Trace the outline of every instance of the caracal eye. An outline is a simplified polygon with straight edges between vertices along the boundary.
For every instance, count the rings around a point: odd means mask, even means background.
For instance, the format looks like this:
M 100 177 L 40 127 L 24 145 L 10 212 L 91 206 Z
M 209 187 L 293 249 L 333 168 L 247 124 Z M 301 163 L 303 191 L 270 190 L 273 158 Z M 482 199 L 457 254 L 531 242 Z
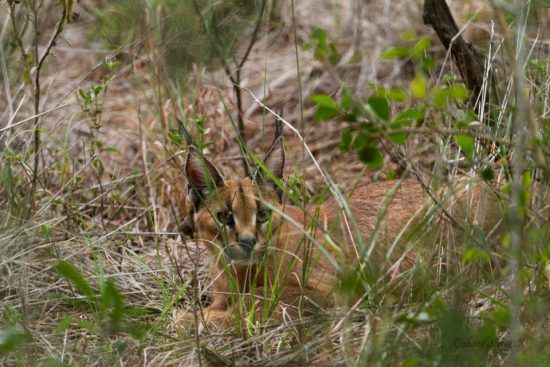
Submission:
M 216 218 L 219 223 L 226 226 L 233 227 L 235 223 L 234 220 L 233 214 L 229 211 L 220 211 L 216 213 Z
M 263 207 L 262 207 L 257 211 L 256 218 L 259 223 L 263 223 L 266 222 L 269 218 L 271 211 L 270 209 Z

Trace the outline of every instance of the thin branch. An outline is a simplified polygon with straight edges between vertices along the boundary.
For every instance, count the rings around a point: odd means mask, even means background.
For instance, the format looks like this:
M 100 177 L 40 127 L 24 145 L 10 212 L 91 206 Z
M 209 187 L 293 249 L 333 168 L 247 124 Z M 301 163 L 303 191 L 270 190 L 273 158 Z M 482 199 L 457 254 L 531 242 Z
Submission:
M 244 54 L 240 61 L 237 61 L 233 56 L 234 71 L 232 71 L 226 59 L 226 56 L 223 51 L 222 42 L 219 35 L 220 33 L 215 24 L 212 24 L 215 44 L 215 49 L 220 58 L 226 75 L 232 83 L 234 92 L 236 97 L 237 107 L 237 123 L 238 133 L 243 140 L 245 140 L 245 129 L 243 117 L 242 94 L 240 83 L 241 83 L 241 71 L 249 56 L 252 49 L 258 38 L 260 28 L 267 0 L 263 0 L 261 6 L 257 21 L 253 30 Z M 196 12 L 205 26 L 207 24 L 205 19 L 196 0 L 194 0 L 193 4 Z M 248 170 L 247 159 L 243 155 L 243 167 L 245 174 L 250 173 Z
M 467 87 L 471 93 L 470 103 L 474 108 L 477 104 L 478 109 L 483 108 L 477 102 L 483 90 L 485 69 L 484 57 L 476 47 L 462 38 L 460 31 L 445 0 L 425 0 L 424 7 L 423 20 L 426 25 L 430 25 L 434 30 L 446 50 L 450 52 L 453 59 Z M 491 74 L 489 76 L 490 85 L 494 88 L 493 78 Z M 485 111 L 489 111 L 486 107 Z
M 50 53 L 61 33 L 66 22 L 68 14 L 68 7 L 64 4 L 61 18 L 57 24 L 53 33 L 52 34 L 43 54 L 39 59 L 35 72 L 34 85 L 34 104 L 35 116 L 34 125 L 35 129 L 34 134 L 34 153 L 35 155 L 34 160 L 33 175 L 31 193 L 31 202 L 34 203 L 34 195 L 36 191 L 38 176 L 40 156 L 39 152 L 40 148 L 40 131 L 39 127 L 40 117 L 39 111 L 40 95 L 40 76 L 42 68 L 46 59 Z M 36 23 L 36 13 L 37 9 L 34 9 L 35 24 L 34 25 L 36 31 L 38 26 Z M 34 41 L 38 44 L 38 38 Z M 36 55 L 38 58 L 38 52 L 36 49 Z

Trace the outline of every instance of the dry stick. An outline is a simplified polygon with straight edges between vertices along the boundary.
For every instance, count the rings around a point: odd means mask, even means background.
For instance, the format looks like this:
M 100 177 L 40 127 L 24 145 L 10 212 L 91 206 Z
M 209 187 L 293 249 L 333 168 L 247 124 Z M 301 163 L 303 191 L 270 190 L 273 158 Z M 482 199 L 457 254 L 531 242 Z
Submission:
M 519 260 L 521 253 L 521 246 L 523 242 L 525 222 L 521 213 L 523 192 L 522 183 L 522 176 L 525 164 L 523 155 L 525 142 L 529 137 L 523 123 L 532 119 L 532 110 L 524 92 L 524 76 L 521 63 L 525 62 L 521 28 L 525 19 L 528 6 L 516 1 L 515 7 L 518 14 L 517 25 L 517 31 L 515 39 L 508 33 L 506 23 L 501 12 L 493 6 L 498 23 L 504 34 L 504 45 L 508 55 L 508 59 L 512 66 L 512 76 L 515 89 L 516 105 L 513 122 L 514 143 L 514 152 L 512 164 L 512 170 L 514 175 L 512 184 L 511 201 L 509 207 L 510 244 L 510 272 L 511 276 L 510 291 L 511 300 L 510 309 L 510 334 L 512 343 L 511 360 L 515 366 L 519 364 L 517 353 L 518 345 L 521 330 L 521 307 L 522 295 L 520 275 L 521 267 Z M 515 49 L 512 44 L 514 40 L 518 43 Z M 536 134 L 536 130 L 532 130 L 531 134 Z
M 484 60 L 482 55 L 473 45 L 466 41 L 460 36 L 458 27 L 445 1 L 446 0 L 425 0 L 424 7 L 423 20 L 426 25 L 430 25 L 435 31 L 446 50 L 451 52 L 451 55 L 467 87 L 471 92 L 470 104 L 475 107 L 479 96 L 483 89 L 484 79 Z M 483 110 L 482 106 L 478 105 L 477 108 Z
M 62 31 L 67 18 L 68 7 L 64 4 L 61 18 L 57 24 L 55 30 L 51 36 L 49 41 L 43 54 L 40 58 L 35 71 L 34 90 L 34 108 L 36 116 L 34 122 L 35 129 L 34 134 L 34 153 L 35 155 L 34 160 L 33 175 L 31 191 L 31 201 L 34 207 L 34 196 L 38 177 L 40 140 L 39 117 L 40 87 L 40 75 L 43 65 L 51 50 L 54 46 Z M 35 31 L 37 31 L 36 16 L 36 8 L 35 11 Z M 36 48 L 35 55 L 38 56 L 37 46 L 38 42 L 36 38 Z
M 198 258 L 200 254 L 200 249 L 197 242 L 194 242 L 197 248 L 196 256 L 192 256 L 189 249 L 188 242 L 184 240 L 184 236 L 183 231 L 180 230 L 179 235 L 180 235 L 180 239 L 185 250 L 188 258 L 191 259 L 193 266 L 191 285 L 194 299 L 192 303 L 193 323 L 195 335 L 195 344 L 198 351 L 197 355 L 198 355 L 199 366 L 202 366 L 200 334 L 199 317 L 204 321 L 204 316 L 201 306 L 200 312 L 200 316 L 197 312 L 196 305 L 200 305 L 199 289 L 198 282 L 198 271 L 199 263 Z M 182 276 L 181 271 L 177 263 L 169 251 L 167 246 L 165 243 L 165 250 L 171 263 L 182 283 L 185 284 L 185 281 Z M 170 202 L 170 208 L 173 217 L 177 219 L 178 217 L 172 202 Z
M 291 0 L 292 31 L 293 31 L 295 58 L 299 91 L 300 122 L 301 132 L 305 135 L 304 117 L 303 108 L 303 93 L 301 80 L 300 65 L 298 55 L 298 44 L 295 13 L 294 0 Z M 310 246 L 310 242 L 306 240 L 306 244 L 304 247 L 304 258 L 305 264 L 302 269 L 302 279 L 305 279 L 309 261 Z M 302 171 L 304 187 L 301 189 L 305 189 L 305 182 L 307 182 L 307 171 L 305 168 L 305 143 L 302 146 L 302 163 L 303 173 Z M 301 315 L 302 311 L 303 297 L 303 292 L 302 292 L 300 301 L 299 314 Z M 303 214 L 304 227 L 307 227 L 307 215 L 305 210 Z M 302 206 L 305 206 L 305 202 L 302 202 Z M 300 335 L 300 339 L 302 339 L 302 335 Z
M 241 85 L 241 71 L 248 58 L 253 47 L 257 40 L 261 23 L 267 0 L 263 0 L 257 22 L 253 31 L 248 45 L 243 56 L 239 62 L 233 59 L 236 69 L 235 74 L 231 71 L 224 54 L 220 37 L 215 23 L 211 25 L 214 30 L 213 34 L 215 39 L 216 45 L 215 49 L 221 60 L 225 74 L 229 78 L 236 96 L 237 102 L 237 119 L 238 133 L 244 141 L 245 131 L 243 116 Z M 196 0 L 193 2 L 195 10 L 204 25 L 207 24 L 200 10 L 200 8 Z M 242 151 L 243 157 L 243 167 L 245 174 L 249 174 L 247 159 L 244 155 L 244 151 Z
M 8 4 L 10 9 L 10 18 L 12 25 L 15 41 L 16 39 L 17 46 L 20 52 L 21 52 L 22 60 L 24 64 L 26 71 L 30 74 L 29 66 L 27 60 L 27 56 L 25 52 L 25 49 L 18 31 L 15 16 L 15 2 L 9 1 L 8 0 Z
M 7 131 L 12 127 L 12 123 L 18 113 L 26 98 L 26 93 L 22 98 L 15 111 L 10 111 L 11 115 L 11 117 L 8 121 L 5 127 L 0 129 L 0 132 Z M 4 133 L 0 135 L 0 141 L 3 139 L 4 135 Z M 8 133 L 8 138 L 10 135 L 10 133 Z
M 178 224 L 178 228 L 181 242 L 184 247 L 188 258 L 192 261 L 193 267 L 191 284 L 193 295 L 192 307 L 193 321 L 195 336 L 194 340 L 197 351 L 197 355 L 199 367 L 203 365 L 201 352 L 200 327 L 200 321 L 204 322 L 205 318 L 203 312 L 202 307 L 200 307 L 200 315 L 197 311 L 197 305 L 201 306 L 200 303 L 198 279 L 198 257 L 200 254 L 200 249 L 197 241 L 193 241 L 197 249 L 196 256 L 192 256 L 189 249 L 188 242 L 184 240 L 184 232 Z M 178 275 L 183 284 L 185 283 L 176 261 L 173 261 L 165 244 L 165 249 L 172 264 L 175 268 Z M 183 131 L 188 144 L 193 144 L 192 138 L 188 134 L 182 124 Z M 173 217 L 179 222 L 172 202 L 170 200 L 170 207 Z M 183 171 L 183 167 L 178 165 L 174 154 L 171 158 L 171 161 L 179 168 Z
M 236 94 L 237 99 L 238 117 L 238 124 L 240 131 L 241 136 L 244 138 L 244 123 L 243 118 L 242 99 L 241 90 L 237 87 L 240 85 L 241 77 L 241 72 L 242 68 L 246 62 L 251 51 L 257 39 L 266 3 L 266 0 L 263 0 L 259 16 L 251 37 L 250 41 L 244 55 L 241 60 L 237 66 L 236 75 L 236 83 L 234 83 L 234 90 Z M 242 162 L 245 166 L 245 173 L 247 168 L 246 166 L 246 162 Z

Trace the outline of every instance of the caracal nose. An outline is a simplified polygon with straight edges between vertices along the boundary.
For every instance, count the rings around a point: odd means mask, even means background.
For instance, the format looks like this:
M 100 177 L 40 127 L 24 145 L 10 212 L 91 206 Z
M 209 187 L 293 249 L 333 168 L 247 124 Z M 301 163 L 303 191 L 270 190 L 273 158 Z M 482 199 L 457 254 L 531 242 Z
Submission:
M 239 245 L 248 253 L 246 254 L 250 254 L 254 248 L 256 241 L 255 237 L 250 235 L 246 235 L 248 236 L 242 236 L 238 238 Z

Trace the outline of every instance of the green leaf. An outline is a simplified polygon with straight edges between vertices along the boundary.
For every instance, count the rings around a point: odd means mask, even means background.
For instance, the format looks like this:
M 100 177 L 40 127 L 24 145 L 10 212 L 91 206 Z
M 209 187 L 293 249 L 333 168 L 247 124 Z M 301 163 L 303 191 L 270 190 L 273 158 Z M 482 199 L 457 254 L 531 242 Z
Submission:
M 85 320 L 80 320 L 78 324 L 79 326 L 80 327 L 95 335 L 99 334 L 100 331 L 96 323 L 93 322 L 89 320 L 83 319 Z
M 74 319 L 73 316 L 68 315 L 70 316 L 65 316 L 58 324 L 56 327 L 56 331 L 61 332 L 62 332 L 69 328 Z
M 386 50 L 382 53 L 381 58 L 385 60 L 391 60 L 399 58 L 407 58 L 410 56 L 410 52 L 408 48 L 402 47 L 396 46 L 398 47 L 393 47 Z
M 511 318 L 509 309 L 504 307 L 500 307 L 493 311 L 492 316 L 495 321 L 498 325 L 502 327 L 506 327 L 510 325 L 509 324 Z
M 329 107 L 327 108 L 337 109 L 337 104 L 335 100 L 330 96 L 325 94 L 316 94 L 310 97 L 311 101 L 315 103 L 320 106 Z
M 431 44 L 431 42 L 429 38 L 423 37 L 417 42 L 413 48 L 412 54 L 417 57 L 421 57 L 425 51 Z
M 81 88 L 80 89 L 79 87 L 78 92 L 81 97 L 81 98 L 85 100 L 89 98 L 89 97 L 85 91 Z
M 352 139 L 352 134 L 350 129 L 344 129 L 342 132 L 342 139 L 341 143 L 339 147 L 341 151 L 345 152 L 349 151 L 351 145 Z
M 396 88 L 379 88 L 376 93 L 378 95 L 387 99 L 391 101 L 395 101 L 400 102 L 407 100 L 408 96 L 407 92 L 404 90 Z
M 326 54 L 326 44 L 318 44 L 315 49 L 314 56 L 315 59 L 322 62 L 325 62 L 327 57 Z
M 423 56 L 421 59 L 421 68 L 423 72 L 427 74 L 431 71 L 435 69 L 435 64 L 434 59 L 430 56 Z
M 424 112 L 419 108 L 411 108 L 404 111 L 398 115 L 394 122 L 403 124 L 404 123 L 408 123 L 421 121 L 424 117 Z
M 91 298 L 95 295 L 89 283 L 85 279 L 79 270 L 73 265 L 65 261 L 61 261 L 56 265 L 54 267 L 55 270 L 66 279 L 74 285 L 79 292 Z
M 378 169 L 382 167 L 383 163 L 383 156 L 377 147 L 371 146 L 366 146 L 358 151 L 358 156 L 361 161 L 366 164 L 368 168 L 374 169 Z
M 395 122 L 390 125 L 390 128 L 389 137 L 391 141 L 397 144 L 401 144 L 405 143 L 407 138 L 407 134 L 403 132 L 397 132 L 393 133 L 390 131 L 395 130 L 399 130 L 403 127 L 401 123 L 395 123 Z
M 434 97 L 433 97 L 435 105 L 441 109 L 444 109 L 447 105 L 449 97 L 449 94 L 446 88 L 434 88 Z
M 522 187 L 524 190 L 528 190 L 531 188 L 532 182 L 531 172 L 529 171 L 525 171 L 522 176 Z
M 0 176 L 0 178 L 2 182 L 6 187 L 11 188 L 13 187 L 13 176 L 11 166 L 10 164 L 5 164 L 5 165 L 2 170 L 2 172 Z
M 416 98 L 420 98 L 421 99 L 425 97 L 427 88 L 425 78 L 421 76 L 417 76 L 411 81 L 410 85 L 410 89 L 412 93 Z
M 29 339 L 29 335 L 23 327 L 19 325 L 14 325 L 16 326 L 11 326 L 6 329 L 0 331 L 0 356 L 5 356 Z
M 325 30 L 317 27 L 312 32 L 311 38 L 317 41 L 316 42 L 314 53 L 314 58 L 320 61 L 324 62 L 327 57 L 327 46 L 326 42 L 327 36 Z
M 96 96 L 100 94 L 103 89 L 104 88 L 100 85 L 92 85 L 90 88 L 92 93 Z
M 120 150 L 116 147 L 112 146 L 108 146 L 104 148 L 103 148 L 105 152 L 109 152 L 120 153 Z
M 96 170 L 99 176 L 102 176 L 104 172 L 104 166 L 103 162 L 100 158 L 96 157 L 92 160 L 92 164 Z
M 407 139 L 407 134 L 405 133 L 390 133 L 389 136 L 390 140 L 395 143 L 400 145 L 405 143 Z
M 22 74 L 24 85 L 27 86 L 31 84 L 31 77 L 30 73 L 28 69 L 25 69 Z
M 348 88 L 343 88 L 341 101 L 340 102 L 340 107 L 345 110 L 347 110 L 351 107 L 353 99 L 351 92 Z
M 329 46 L 330 53 L 329 54 L 329 60 L 332 65 L 336 65 L 340 61 L 342 57 L 339 53 L 334 43 L 330 43 Z
M 480 263 L 488 263 L 490 260 L 489 254 L 485 250 L 474 247 L 467 247 L 462 256 L 462 260 L 469 263 L 473 264 Z
M 487 343 L 486 347 L 491 347 L 490 342 L 492 341 L 496 341 L 497 339 L 497 331 L 495 323 L 486 320 L 484 324 L 476 331 L 477 336 L 476 339 L 482 341 L 488 341 L 489 343 Z
M 422 364 L 422 359 L 416 356 L 406 359 L 403 363 L 403 367 L 412 367 L 421 366 Z
M 43 236 L 47 239 L 50 239 L 51 235 L 51 228 L 50 226 L 46 224 L 42 224 L 40 227 L 40 231 Z
M 457 144 L 461 149 L 464 153 L 467 158 L 471 161 L 473 161 L 474 155 L 474 140 L 471 136 L 467 135 L 455 135 L 455 140 Z
M 468 91 L 464 85 L 460 84 L 456 85 L 454 85 L 450 87 L 449 88 L 448 94 L 450 98 L 451 99 L 455 101 L 462 101 L 468 98 L 470 96 L 469 95 Z
M 50 357 L 40 364 L 41 367 L 70 367 L 71 365 L 59 361 L 55 359 Z
M 493 180 L 495 176 L 495 174 L 494 170 L 490 167 L 485 167 L 480 173 L 480 175 L 484 180 L 489 181 Z
M 356 135 L 351 144 L 354 149 L 359 150 L 360 150 L 367 146 L 372 146 L 373 142 L 372 141 L 368 136 L 361 132 Z
M 531 200 L 531 189 L 532 181 L 531 172 L 528 170 L 523 173 L 521 182 L 522 184 L 522 188 L 520 196 L 520 198 L 522 206 L 522 210 L 525 210 L 527 205 Z
M 315 27 L 312 32 L 311 37 L 319 42 L 323 42 L 326 41 L 327 35 L 326 36 L 326 32 L 324 29 L 317 27 Z
M 324 106 L 321 106 L 317 107 L 313 116 L 315 121 L 323 121 L 331 118 L 336 116 L 338 113 L 337 109 Z
M 386 98 L 379 96 L 374 95 L 370 99 L 369 97 L 368 104 L 376 114 L 377 116 L 386 121 L 389 120 L 390 116 L 390 111 L 388 102 Z
M 112 325 L 116 330 L 119 327 L 121 322 L 124 317 L 124 303 L 122 298 L 119 292 L 114 284 L 112 280 L 108 280 L 102 290 L 102 302 L 104 309 L 110 310 L 110 314 Z
M 117 67 L 120 63 L 121 62 L 117 61 L 109 60 L 104 63 L 105 68 L 110 71 L 111 71 Z
M 174 144 L 178 145 L 182 145 L 184 140 L 182 133 L 176 129 L 169 129 L 168 136 L 169 140 Z

